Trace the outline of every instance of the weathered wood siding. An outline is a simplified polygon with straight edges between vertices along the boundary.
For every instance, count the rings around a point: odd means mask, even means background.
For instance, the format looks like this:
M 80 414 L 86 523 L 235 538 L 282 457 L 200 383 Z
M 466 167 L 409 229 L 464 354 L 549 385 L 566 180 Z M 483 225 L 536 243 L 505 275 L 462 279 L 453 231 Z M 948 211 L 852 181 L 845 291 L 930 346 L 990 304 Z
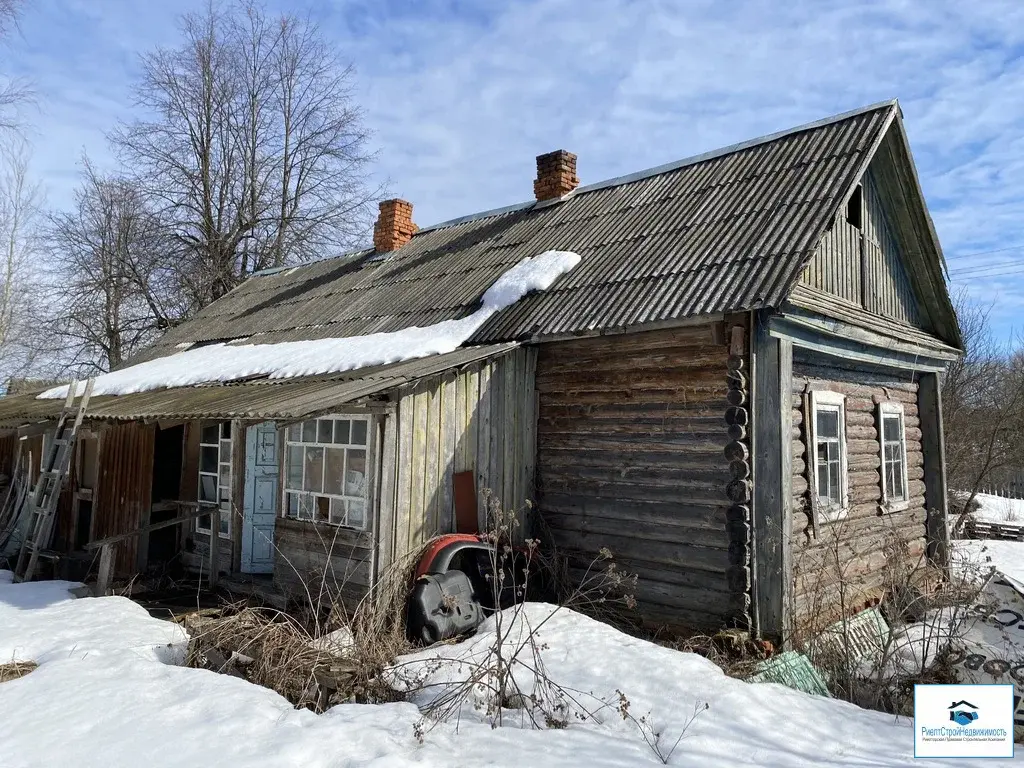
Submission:
M 904 265 L 897 240 L 889 224 L 876 179 L 870 171 L 865 177 L 863 186 L 864 204 L 864 286 L 863 307 L 871 313 L 892 318 L 920 328 L 921 321 L 913 288 Z
M 827 231 L 813 256 L 805 269 L 801 279 L 802 283 L 843 299 L 859 306 L 862 304 L 861 230 L 848 223 L 843 209 L 836 217 L 831 228 Z
M 890 224 L 877 175 L 870 168 L 861 181 L 861 228 L 848 223 L 845 206 L 840 210 L 802 274 L 801 285 L 830 294 L 873 315 L 889 318 L 915 327 L 924 327 L 913 286 L 904 263 L 899 243 Z
M 902 541 L 908 546 L 904 556 L 917 563 L 925 549 L 926 525 L 924 470 L 918 402 L 918 384 L 914 375 L 866 371 L 795 348 L 792 381 L 792 488 L 794 493 L 791 546 L 794 632 L 811 620 L 826 622 L 837 616 L 844 606 L 849 613 L 879 597 L 886 577 L 886 564 L 894 562 L 894 542 Z M 811 464 L 808 443 L 806 394 L 811 387 L 846 394 L 845 405 L 849 492 L 849 515 L 836 522 L 819 521 L 816 532 L 812 521 L 809 495 Z M 876 410 L 878 402 L 894 401 L 904 406 L 906 435 L 909 505 L 904 511 L 882 513 L 881 463 Z
M 99 468 L 93 511 L 93 535 L 96 540 L 138 529 L 144 511 L 149 509 L 151 502 L 155 436 L 155 426 L 150 424 L 128 423 L 109 426 L 100 433 Z M 136 536 L 115 545 L 115 569 L 118 575 L 133 575 L 136 571 L 138 541 Z
M 382 557 L 387 563 L 413 550 L 437 534 L 454 531 L 453 474 L 465 471 L 475 472 L 480 526 L 486 526 L 483 492 L 488 489 L 505 509 L 520 511 L 533 496 L 535 407 L 534 377 L 536 350 L 521 347 L 501 356 L 423 381 L 399 395 L 394 415 L 393 477 L 381 483 L 392 496 L 381 501 L 382 524 L 393 518 L 393 529 L 382 528 Z
M 280 517 L 276 521 L 274 535 L 275 551 L 274 580 L 278 587 L 293 599 L 303 602 L 322 600 L 339 595 L 348 600 L 355 601 L 362 597 L 371 583 L 373 532 L 369 531 L 358 531 L 325 524 Z
M 572 554 L 576 567 L 586 567 L 605 547 L 613 553 L 622 570 L 639 574 L 635 594 L 640 612 L 648 621 L 678 626 L 720 626 L 732 619 L 744 594 L 734 595 L 728 586 L 730 562 L 726 488 L 731 478 L 724 449 L 728 441 L 726 424 L 728 347 L 720 332 L 710 325 L 547 344 L 540 347 L 536 376 L 539 404 L 537 436 L 538 505 L 556 544 Z

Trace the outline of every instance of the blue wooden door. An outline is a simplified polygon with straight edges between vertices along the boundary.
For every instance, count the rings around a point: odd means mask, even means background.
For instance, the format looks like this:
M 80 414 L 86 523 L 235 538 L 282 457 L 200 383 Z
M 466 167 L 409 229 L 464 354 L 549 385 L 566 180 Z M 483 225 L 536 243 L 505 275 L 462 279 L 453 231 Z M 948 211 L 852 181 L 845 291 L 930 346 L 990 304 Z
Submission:
M 241 569 L 243 573 L 272 573 L 274 564 L 274 550 L 273 545 L 275 521 L 278 513 L 279 485 L 278 438 L 275 422 L 265 422 L 248 428 L 246 432 L 246 475 L 243 508 L 243 519 Z

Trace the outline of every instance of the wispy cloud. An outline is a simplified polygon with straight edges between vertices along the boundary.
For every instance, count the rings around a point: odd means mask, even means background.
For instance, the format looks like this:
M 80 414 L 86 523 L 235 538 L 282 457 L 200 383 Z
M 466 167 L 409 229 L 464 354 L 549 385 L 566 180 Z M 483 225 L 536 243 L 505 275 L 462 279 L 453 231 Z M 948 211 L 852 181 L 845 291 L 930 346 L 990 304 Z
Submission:
M 379 176 L 390 180 L 392 191 L 415 202 L 417 222 L 425 224 L 530 198 L 534 155 L 559 147 L 576 151 L 584 183 L 637 170 L 888 98 L 900 97 L 926 195 L 952 268 L 984 263 L 984 257 L 960 258 L 964 254 L 1024 244 L 1024 6 L 1019 0 L 822 2 L 801 0 L 785 4 L 760 0 L 635 3 L 628 0 L 513 0 L 499 4 L 437 0 L 334 0 L 309 11 L 358 69 L 358 94 L 380 150 Z M 56 204 L 69 199 L 77 157 L 83 148 L 104 159 L 103 133 L 131 110 L 129 87 L 139 51 L 175 39 L 175 15 L 201 1 L 159 4 L 141 0 L 106 0 L 102 3 L 39 0 L 26 10 L 22 37 L 11 52 L 17 70 L 35 79 L 44 111 L 38 119 L 37 155 Z M 985 281 L 974 277 L 963 282 L 978 296 L 1001 296 L 994 318 L 1006 327 L 1024 305 L 1024 283 L 1010 274 Z M 1024 261 L 1024 247 L 1000 258 Z

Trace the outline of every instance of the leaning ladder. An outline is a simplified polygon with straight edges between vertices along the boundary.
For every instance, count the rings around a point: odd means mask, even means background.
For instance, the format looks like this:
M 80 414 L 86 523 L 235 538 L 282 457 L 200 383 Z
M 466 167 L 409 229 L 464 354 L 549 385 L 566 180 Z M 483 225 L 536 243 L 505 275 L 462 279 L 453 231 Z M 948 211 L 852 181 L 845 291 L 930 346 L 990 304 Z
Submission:
M 39 555 L 49 546 L 60 492 L 70 467 L 71 458 L 76 442 L 77 433 L 82 423 L 95 381 L 91 377 L 86 383 L 84 393 L 76 405 L 78 381 L 71 382 L 65 403 L 59 415 L 53 438 L 40 466 L 40 473 L 30 500 L 28 529 L 20 550 L 14 574 L 15 581 L 29 581 L 34 577 Z

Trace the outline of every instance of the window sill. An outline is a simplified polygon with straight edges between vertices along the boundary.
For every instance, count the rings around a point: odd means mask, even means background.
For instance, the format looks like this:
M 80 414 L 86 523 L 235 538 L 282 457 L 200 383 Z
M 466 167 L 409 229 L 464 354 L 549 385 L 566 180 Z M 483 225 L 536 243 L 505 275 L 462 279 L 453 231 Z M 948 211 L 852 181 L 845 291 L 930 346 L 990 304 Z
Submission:
M 890 514 L 905 511 L 911 506 L 909 500 L 904 500 L 902 501 L 896 501 L 879 504 L 879 508 L 880 514 Z
M 369 546 L 372 541 L 372 533 L 368 530 L 362 530 L 326 523 L 321 521 L 303 520 L 282 515 L 277 518 L 276 527 L 285 531 L 316 536 L 318 540 L 328 543 L 350 544 L 360 546 Z

